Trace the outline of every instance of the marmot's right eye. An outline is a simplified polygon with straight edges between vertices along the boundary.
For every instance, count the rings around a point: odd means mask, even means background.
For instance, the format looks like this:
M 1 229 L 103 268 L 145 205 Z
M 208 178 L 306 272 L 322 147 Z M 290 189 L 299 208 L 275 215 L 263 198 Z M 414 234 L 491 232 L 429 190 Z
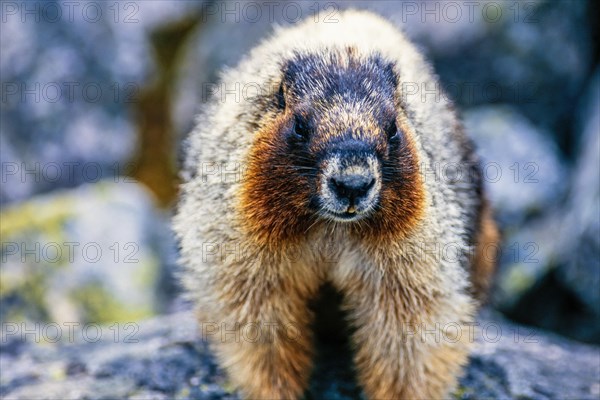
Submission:
M 395 121 L 387 128 L 386 133 L 388 140 L 392 140 L 398 138 L 399 134 Z
M 309 138 L 310 134 L 310 128 L 308 123 L 302 117 L 298 116 L 296 116 L 294 122 L 294 128 L 293 126 L 294 135 L 298 137 L 297 138 L 302 140 L 306 140 Z

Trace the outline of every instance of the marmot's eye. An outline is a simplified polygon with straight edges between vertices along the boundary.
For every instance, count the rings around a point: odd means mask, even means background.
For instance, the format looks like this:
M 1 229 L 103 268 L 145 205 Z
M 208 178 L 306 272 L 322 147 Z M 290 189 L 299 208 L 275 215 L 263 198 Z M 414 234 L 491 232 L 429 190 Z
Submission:
M 386 129 L 386 133 L 388 140 L 390 140 L 397 139 L 399 136 L 399 132 L 396 125 L 395 121 L 390 124 L 390 126 Z
M 295 116 L 294 123 L 293 132 L 296 137 L 301 140 L 308 140 L 308 139 L 310 135 L 310 127 L 307 121 L 303 118 L 299 116 Z

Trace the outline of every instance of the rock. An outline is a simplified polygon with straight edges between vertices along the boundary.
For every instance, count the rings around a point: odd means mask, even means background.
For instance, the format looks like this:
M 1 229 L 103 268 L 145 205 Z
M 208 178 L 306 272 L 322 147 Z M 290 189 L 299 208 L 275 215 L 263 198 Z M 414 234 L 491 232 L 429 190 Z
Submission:
M 576 129 L 581 131 L 578 160 L 569 175 L 559 165 L 554 148 L 534 140 L 521 129 L 513 128 L 512 134 L 500 128 L 497 133 L 507 138 L 507 142 L 482 140 L 481 132 L 492 131 L 497 126 L 469 111 L 466 118 L 467 126 L 479 145 L 483 155 L 496 154 L 521 160 L 527 157 L 539 165 L 539 182 L 533 185 L 518 184 L 512 181 L 489 184 L 492 199 L 504 228 L 504 242 L 502 247 L 500 267 L 493 296 L 494 304 L 508 316 L 519 322 L 542 327 L 585 342 L 600 343 L 600 230 L 600 123 L 597 111 L 600 107 L 600 76 L 597 72 L 580 104 L 580 122 Z M 529 142 L 527 154 L 514 149 L 517 136 Z M 507 202 L 519 208 L 506 210 Z M 529 215 L 525 212 L 518 218 L 519 210 L 530 211 Z M 531 215 L 531 209 L 540 211 Z M 520 202 L 526 194 L 527 200 Z M 505 118 L 509 124 L 512 118 Z
M 567 182 L 568 172 L 561 160 L 557 147 L 546 132 L 536 127 L 514 107 L 509 105 L 496 105 L 471 108 L 463 113 L 464 125 L 468 134 L 474 141 L 482 160 L 484 183 L 497 220 L 503 231 L 503 243 L 500 250 L 500 266 L 493 295 L 494 304 L 509 315 L 517 311 L 520 300 L 554 268 L 560 251 L 556 233 L 560 229 L 561 221 L 557 211 L 568 190 Z
M 540 0 L 528 2 L 498 1 L 466 2 L 438 2 L 431 4 L 425 1 L 399 3 L 390 9 L 385 2 L 379 2 L 386 15 L 401 24 L 432 60 L 441 79 L 451 96 L 462 107 L 493 103 L 508 103 L 517 105 L 523 114 L 536 125 L 549 130 L 561 143 L 572 145 L 568 129 L 579 97 L 588 75 L 594 67 L 594 32 L 592 25 L 595 6 L 592 1 L 558 2 Z
M 50 321 L 76 323 L 136 320 L 164 310 L 170 302 L 163 290 L 169 286 L 169 274 L 163 270 L 174 264 L 174 243 L 169 235 L 165 216 L 158 213 L 149 194 L 140 185 L 119 176 L 120 182 L 108 181 L 85 185 L 75 189 L 40 196 L 2 210 L 2 240 L 0 278 L 0 307 L 3 321 L 17 321 L 26 320 L 36 322 Z
M 183 2 L 153 1 L 136 3 L 55 3 L 37 2 L 21 3 L 15 2 L 3 4 L 2 34 L 12 39 L 2 44 L 2 122 L 0 129 L 2 168 L 2 186 L 0 190 L 0 204 L 23 200 L 35 194 L 96 181 L 96 174 L 105 179 L 128 173 L 130 157 L 136 145 L 136 129 L 131 120 L 132 107 L 139 102 L 142 88 L 157 74 L 149 41 L 149 33 L 156 27 L 190 15 L 196 15 L 204 2 Z M 10 144 L 10 149 L 5 150 L 5 143 Z
M 506 323 L 490 315 L 491 319 L 483 319 L 479 321 L 482 332 L 477 348 L 471 358 L 470 364 L 462 380 L 458 398 L 469 399 L 491 398 L 496 399 L 564 399 L 568 398 L 591 399 L 600 396 L 600 348 L 576 343 L 534 328 Z
M 600 113 L 600 67 L 598 67 L 588 89 L 587 97 L 583 98 L 581 115 L 579 152 L 572 182 L 572 186 L 565 213 L 563 226 L 561 232 L 565 243 L 564 250 L 561 255 L 564 267 L 559 270 L 561 280 L 578 296 L 581 301 L 594 311 L 598 335 L 600 341 L 600 268 Z
M 556 233 L 560 228 L 561 221 L 554 215 L 539 221 L 533 221 L 516 231 L 510 231 L 505 234 L 500 254 L 499 270 L 494 283 L 496 289 L 493 293 L 494 306 L 509 314 L 513 314 L 524 306 L 519 302 L 532 291 L 550 273 L 556 268 L 560 250 L 556 238 Z M 526 321 L 531 324 L 535 324 L 535 318 L 542 318 L 538 314 L 534 318 Z M 547 299 L 540 299 L 541 303 L 548 305 Z M 533 317 L 531 309 L 527 313 Z
M 222 371 L 217 367 L 206 345 L 198 339 L 195 322 L 191 313 L 186 311 L 141 322 L 138 331 L 127 339 L 114 337 L 114 329 L 102 328 L 104 335 L 95 343 L 86 342 L 78 331 L 73 336 L 73 343 L 49 344 L 23 343 L 21 332 L 7 335 L 3 331 L 0 364 L 3 372 L 0 384 L 0 395 L 6 399 L 90 399 L 113 398 L 144 399 L 238 399 Z M 600 348 L 576 343 L 547 333 L 508 323 L 487 312 L 478 322 L 481 332 L 473 335 L 477 342 L 468 367 L 454 396 L 455 399 L 499 398 L 504 399 L 530 398 L 541 399 L 596 399 L 600 393 Z M 357 398 L 359 392 L 351 378 L 337 371 L 348 366 L 343 354 L 326 353 L 326 358 L 320 358 L 313 377 L 308 398 L 349 399 Z
M 474 140 L 482 160 L 485 184 L 497 217 L 507 230 L 519 228 L 526 218 L 536 214 L 545 213 L 557 205 L 567 189 L 565 183 L 567 176 L 567 170 L 563 165 L 556 145 L 550 138 L 548 133 L 536 127 L 513 107 L 506 105 L 478 107 L 466 110 L 463 114 L 465 128 L 470 137 Z

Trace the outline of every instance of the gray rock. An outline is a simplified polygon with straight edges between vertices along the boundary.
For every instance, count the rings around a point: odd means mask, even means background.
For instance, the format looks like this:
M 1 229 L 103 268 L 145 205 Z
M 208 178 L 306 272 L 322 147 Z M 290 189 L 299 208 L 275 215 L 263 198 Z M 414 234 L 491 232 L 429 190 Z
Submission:
M 493 103 L 506 103 L 517 104 L 522 113 L 536 125 L 544 127 L 563 143 L 570 141 L 564 133 L 571 120 L 579 97 L 587 77 L 594 65 L 594 47 L 592 23 L 594 10 L 593 1 L 547 1 L 543 0 L 523 2 L 485 0 L 473 3 L 455 2 L 437 2 L 429 5 L 426 1 L 398 3 L 396 7 L 388 8 L 385 13 L 399 23 L 404 22 L 407 31 L 431 58 L 443 83 L 453 98 L 462 106 L 470 106 Z M 387 7 L 387 2 L 378 2 L 383 10 Z
M 587 342 L 600 343 L 600 213 L 600 124 L 598 110 L 600 106 L 600 75 L 596 74 L 589 84 L 588 96 L 583 96 L 580 106 L 580 122 L 576 129 L 581 131 L 577 163 L 568 175 L 560 165 L 554 146 L 548 146 L 525 129 L 519 129 L 515 123 L 513 129 L 503 129 L 480 115 L 479 109 L 467 112 L 467 126 L 479 145 L 484 157 L 511 157 L 515 160 L 534 160 L 539 166 L 538 183 L 531 184 L 503 181 L 488 184 L 497 213 L 504 228 L 504 241 L 501 253 L 501 261 L 494 294 L 494 305 L 519 322 L 536 325 Z M 482 133 L 494 131 L 508 140 L 488 140 Z M 520 151 L 516 145 L 520 140 L 528 143 L 526 151 Z M 504 123 L 508 125 L 514 119 L 505 117 Z M 506 203 L 517 208 L 507 210 Z
M 0 132 L 3 183 L 0 189 L 0 205 L 20 200 L 57 188 L 72 187 L 126 173 L 132 166 L 128 163 L 136 144 L 136 130 L 131 118 L 132 107 L 139 101 L 141 92 L 147 81 L 154 79 L 156 71 L 148 34 L 157 26 L 167 24 L 182 17 L 197 14 L 203 2 L 177 2 L 161 1 L 121 3 L 47 3 L 40 0 L 26 3 L 13 3 L 3 6 L 2 34 L 11 40 L 2 41 L 2 114 Z M 61 174 L 56 178 L 56 166 Z M 7 143 L 11 149 L 4 150 Z
M 600 266 L 600 112 L 600 68 L 598 68 L 590 84 L 587 95 L 582 103 L 581 124 L 581 141 L 579 145 L 579 155 L 572 182 L 572 186 L 564 217 L 562 234 L 565 244 L 561 255 L 564 266 L 560 269 L 559 273 L 562 280 L 596 315 L 597 329 L 600 335 Z
M 2 239 L 0 277 L 2 284 L 0 292 L 0 307 L 3 321 L 25 320 L 33 322 L 51 321 L 76 323 L 133 320 L 150 316 L 165 309 L 169 302 L 163 294 L 169 280 L 164 270 L 174 264 L 174 243 L 170 237 L 166 217 L 157 211 L 149 194 L 143 187 L 120 176 L 118 182 L 106 181 L 35 197 L 28 201 L 4 209 L 2 213 Z
M 206 345 L 198 340 L 194 319 L 190 312 L 181 312 L 140 323 L 138 332 L 127 340 L 114 338 L 113 331 L 104 326 L 102 339 L 94 343 L 86 342 L 78 332 L 72 344 L 47 344 L 23 343 L 19 334 L 3 335 L 0 363 L 3 372 L 0 384 L 0 395 L 6 399 L 92 399 L 115 398 L 142 399 L 232 399 L 237 398 L 226 378 L 216 365 Z M 508 323 L 486 312 L 479 320 L 479 330 L 473 336 L 477 343 L 454 399 L 520 399 L 524 398 L 541 399 L 596 399 L 600 393 L 600 348 L 576 343 L 544 332 Z M 357 398 L 360 392 L 350 376 L 336 371 L 348 366 L 343 354 L 326 353 L 320 358 L 314 374 L 308 398 L 347 399 Z
M 463 113 L 466 132 L 475 142 L 482 160 L 485 184 L 497 216 L 505 229 L 515 229 L 529 216 L 538 213 L 544 213 L 556 206 L 567 189 L 566 185 L 567 171 L 563 165 L 556 145 L 550 138 L 548 133 L 535 127 L 531 122 L 512 106 L 504 105 L 502 106 L 486 106 L 469 109 Z
M 561 221 L 554 212 L 550 217 L 528 223 L 517 231 L 506 232 L 500 254 L 500 267 L 494 283 L 496 289 L 493 293 L 494 304 L 500 309 L 510 314 L 519 311 L 520 301 L 529 294 L 556 268 L 561 250 L 561 242 L 557 238 L 557 232 L 560 232 Z M 535 323 L 535 320 L 528 320 L 529 323 Z M 545 301 L 540 297 L 541 303 Z M 555 296 L 560 296 L 558 291 Z M 532 314 L 530 309 L 528 314 Z

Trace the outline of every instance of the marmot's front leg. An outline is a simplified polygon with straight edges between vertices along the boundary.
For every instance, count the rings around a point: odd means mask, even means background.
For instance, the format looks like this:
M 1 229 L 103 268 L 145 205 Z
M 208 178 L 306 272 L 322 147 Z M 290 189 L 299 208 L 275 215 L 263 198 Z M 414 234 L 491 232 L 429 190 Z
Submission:
M 353 337 L 353 343 L 356 349 L 355 360 L 359 380 L 368 399 L 426 399 L 430 400 L 444 398 L 454 387 L 461 369 L 467 361 L 469 336 L 468 324 L 473 306 L 467 301 L 464 306 L 464 316 L 458 321 L 437 322 L 428 319 L 427 314 L 440 306 L 428 302 L 436 300 L 423 295 L 422 302 L 418 300 L 420 290 L 407 289 L 404 282 L 386 271 L 377 281 L 354 285 L 346 298 L 348 307 L 356 330 Z
M 295 265 L 256 265 L 243 268 L 237 265 L 235 273 L 223 273 L 220 277 L 219 286 L 222 290 L 219 296 L 217 317 L 210 327 L 208 338 L 222 364 L 227 370 L 231 381 L 240 391 L 243 397 L 251 399 L 296 399 L 302 395 L 307 386 L 311 367 L 312 353 L 312 336 L 309 330 L 311 316 L 306 303 L 317 287 L 317 283 L 307 282 L 307 278 L 316 274 L 299 274 L 303 266 Z

